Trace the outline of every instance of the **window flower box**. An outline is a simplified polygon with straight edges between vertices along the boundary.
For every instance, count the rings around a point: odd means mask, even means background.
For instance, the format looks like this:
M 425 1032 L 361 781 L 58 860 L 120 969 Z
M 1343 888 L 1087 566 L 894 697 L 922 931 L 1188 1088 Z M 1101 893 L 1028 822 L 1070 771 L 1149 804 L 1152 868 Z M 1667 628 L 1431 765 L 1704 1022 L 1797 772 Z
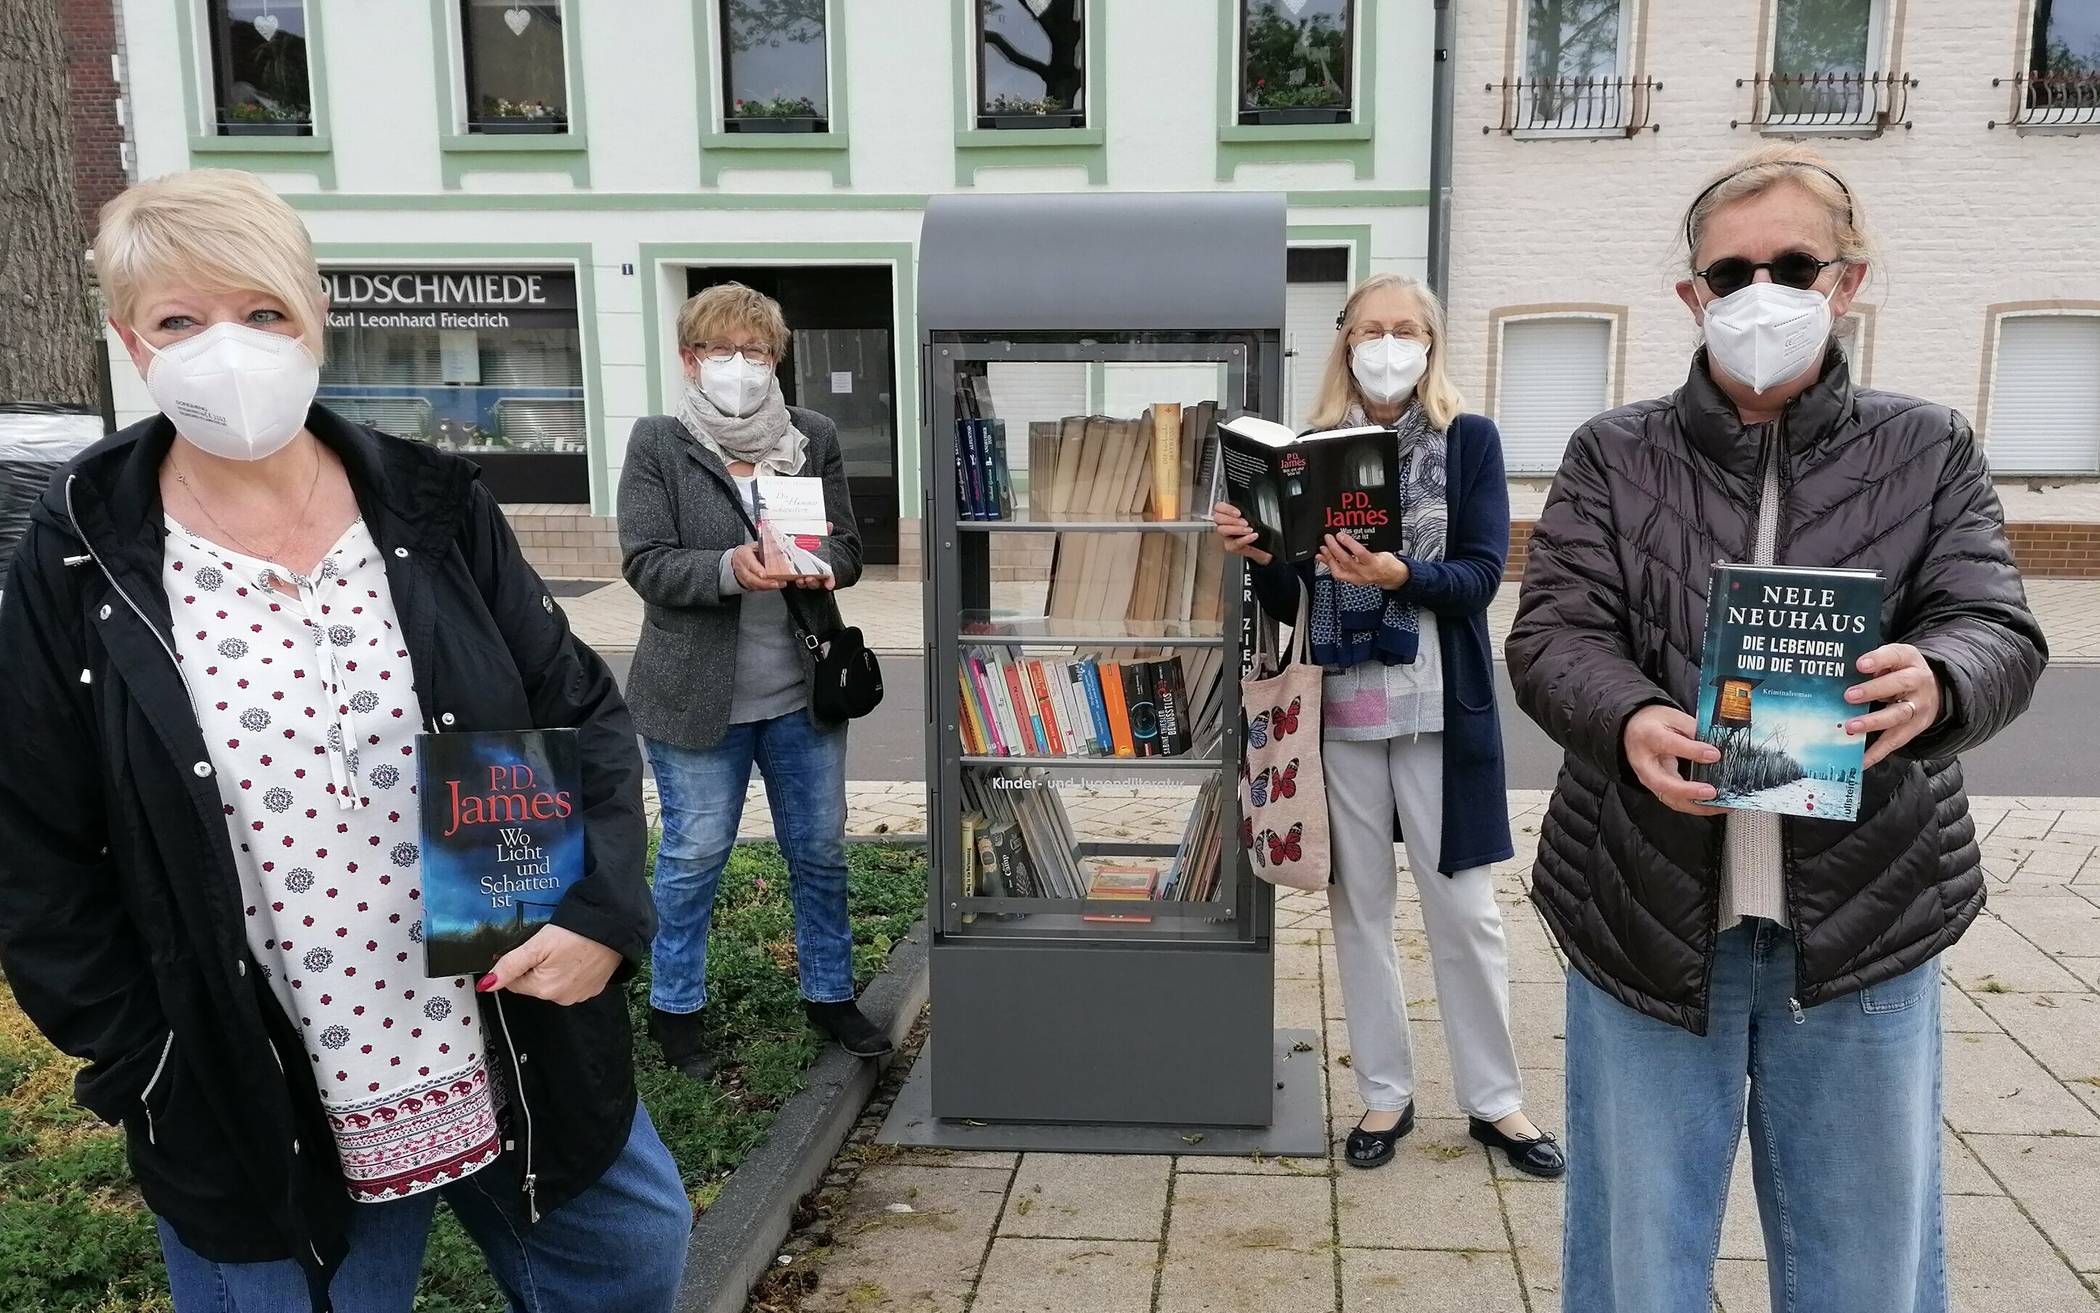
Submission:
M 1316 124 L 1344 124 L 1351 121 L 1351 111 L 1345 106 L 1324 107 L 1259 108 L 1242 110 L 1238 119 L 1242 125 L 1274 126 Z
M 763 116 L 725 119 L 724 126 L 726 132 L 743 134 L 760 133 L 782 134 L 787 133 L 815 134 L 829 132 L 827 118 L 812 116 Z
M 470 133 L 485 135 L 553 135 L 567 133 L 568 125 L 565 109 L 542 101 L 514 101 L 493 97 L 484 97 L 480 105 L 481 113 L 467 122 Z
M 1030 99 L 999 95 L 981 109 L 977 117 L 977 125 L 980 129 L 1013 130 L 1076 128 L 1084 126 L 1084 113 L 1054 98 Z
M 739 99 L 732 102 L 724 121 L 724 132 L 741 133 L 822 133 L 828 131 L 828 121 L 811 98 L 778 96 L 771 99 Z
M 223 107 L 219 116 L 219 134 L 223 136 L 248 137 L 296 137 L 313 135 L 310 110 L 302 108 L 280 108 L 253 102 L 244 102 Z

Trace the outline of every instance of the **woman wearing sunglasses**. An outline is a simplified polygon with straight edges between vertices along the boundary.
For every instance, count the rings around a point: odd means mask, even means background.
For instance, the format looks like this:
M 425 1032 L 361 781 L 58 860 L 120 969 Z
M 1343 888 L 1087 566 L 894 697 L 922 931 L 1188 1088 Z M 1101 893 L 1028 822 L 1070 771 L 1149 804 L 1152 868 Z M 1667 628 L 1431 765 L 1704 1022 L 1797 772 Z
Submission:
M 1776 1309 L 1869 1313 L 1943 1313 L 1948 1306 L 1941 1201 L 1939 955 L 1962 935 L 1985 899 L 1979 854 L 1957 757 L 2006 727 L 2026 706 L 2047 654 L 2003 534 L 2001 510 L 1968 422 L 1940 404 L 1856 387 L 1831 331 L 1867 279 L 1869 246 L 1857 197 L 1817 155 L 1783 145 L 1750 156 L 1699 192 L 1684 218 L 1689 271 L 1676 289 L 1705 336 L 1679 392 L 1602 414 L 1575 434 L 1533 539 L 1507 658 L 1519 703 L 1567 750 L 1534 870 L 1534 899 L 1575 967 L 1567 985 L 1567 1094 L 1571 1145 L 1563 1301 L 1588 1313 L 1705 1309 L 1729 1178 L 1746 1122 Z M 1860 818 L 1852 824 L 1713 810 L 1714 789 L 1682 778 L 1681 767 L 1717 756 L 1692 734 L 1709 569 L 1717 561 L 1869 569 L 1884 577 L 1883 646 L 1861 658 L 1848 732 L 1867 738 Z

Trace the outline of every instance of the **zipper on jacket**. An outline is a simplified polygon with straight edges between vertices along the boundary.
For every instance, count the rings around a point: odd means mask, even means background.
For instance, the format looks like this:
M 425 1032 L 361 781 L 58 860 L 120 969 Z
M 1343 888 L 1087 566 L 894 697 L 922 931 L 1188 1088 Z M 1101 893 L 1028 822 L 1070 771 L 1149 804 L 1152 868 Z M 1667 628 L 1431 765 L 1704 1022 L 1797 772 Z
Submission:
M 68 517 L 89 556 L 117 594 L 145 626 L 168 657 L 191 705 L 193 718 L 202 725 L 201 711 L 175 651 L 168 640 L 116 578 L 103 561 L 79 523 L 73 503 L 73 486 L 78 474 L 69 474 L 63 490 Z
M 1805 1018 L 1802 1007 L 1797 998 L 1789 997 L 1788 1004 L 1793 1024 L 1800 1025 L 1805 1023 Z
M 528 1206 L 529 1220 L 536 1224 L 540 1219 L 537 1207 L 536 1175 L 533 1162 L 534 1143 L 532 1118 L 524 1088 L 521 1065 L 528 1059 L 518 1051 L 512 1039 L 498 991 L 490 996 L 497 1012 L 506 1047 L 511 1059 L 514 1078 L 514 1088 L 523 1122 L 522 1140 L 524 1157 L 523 1186 Z
M 139 1097 L 148 1132 L 149 1144 L 157 1144 L 156 1130 L 149 1098 L 164 1075 L 171 1054 L 174 1035 L 172 1027 L 165 1039 L 159 1059 Z

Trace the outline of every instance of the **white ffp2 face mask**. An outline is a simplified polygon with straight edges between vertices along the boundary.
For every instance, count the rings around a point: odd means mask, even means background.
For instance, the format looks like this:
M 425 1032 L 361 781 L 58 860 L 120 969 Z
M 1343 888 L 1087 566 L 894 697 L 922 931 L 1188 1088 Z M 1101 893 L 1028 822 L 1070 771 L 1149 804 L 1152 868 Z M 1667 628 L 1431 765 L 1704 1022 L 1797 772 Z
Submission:
M 1408 395 L 1426 371 L 1427 347 L 1417 340 L 1387 335 L 1358 345 L 1351 351 L 1351 371 L 1359 387 L 1367 398 L 1380 404 L 1390 404 Z
M 1754 282 L 1705 306 L 1704 331 L 1711 359 L 1730 375 L 1759 393 L 1796 379 L 1820 362 L 1834 326 L 1830 302 L 1837 285 L 1826 294 L 1770 282 Z
M 741 417 L 754 412 L 767 394 L 772 372 L 769 368 L 753 364 L 739 354 L 733 354 L 723 361 L 702 356 L 699 366 L 697 384 L 701 391 L 725 414 Z
M 283 449 L 302 430 L 317 389 L 319 365 L 302 340 L 226 321 L 161 349 L 141 339 L 153 356 L 144 380 L 157 407 L 172 421 L 180 435 L 208 454 L 234 460 L 261 460 Z

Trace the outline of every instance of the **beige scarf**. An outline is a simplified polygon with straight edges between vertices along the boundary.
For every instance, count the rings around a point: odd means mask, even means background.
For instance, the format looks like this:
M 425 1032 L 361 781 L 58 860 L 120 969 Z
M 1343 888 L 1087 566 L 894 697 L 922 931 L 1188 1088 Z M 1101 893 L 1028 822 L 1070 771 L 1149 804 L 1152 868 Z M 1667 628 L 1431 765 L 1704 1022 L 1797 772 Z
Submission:
M 696 384 L 688 383 L 676 415 L 693 440 L 714 454 L 726 467 L 732 462 L 748 462 L 758 475 L 798 475 L 803 469 L 808 439 L 792 424 L 777 378 L 770 381 L 766 397 L 751 415 L 731 416 L 719 409 Z

